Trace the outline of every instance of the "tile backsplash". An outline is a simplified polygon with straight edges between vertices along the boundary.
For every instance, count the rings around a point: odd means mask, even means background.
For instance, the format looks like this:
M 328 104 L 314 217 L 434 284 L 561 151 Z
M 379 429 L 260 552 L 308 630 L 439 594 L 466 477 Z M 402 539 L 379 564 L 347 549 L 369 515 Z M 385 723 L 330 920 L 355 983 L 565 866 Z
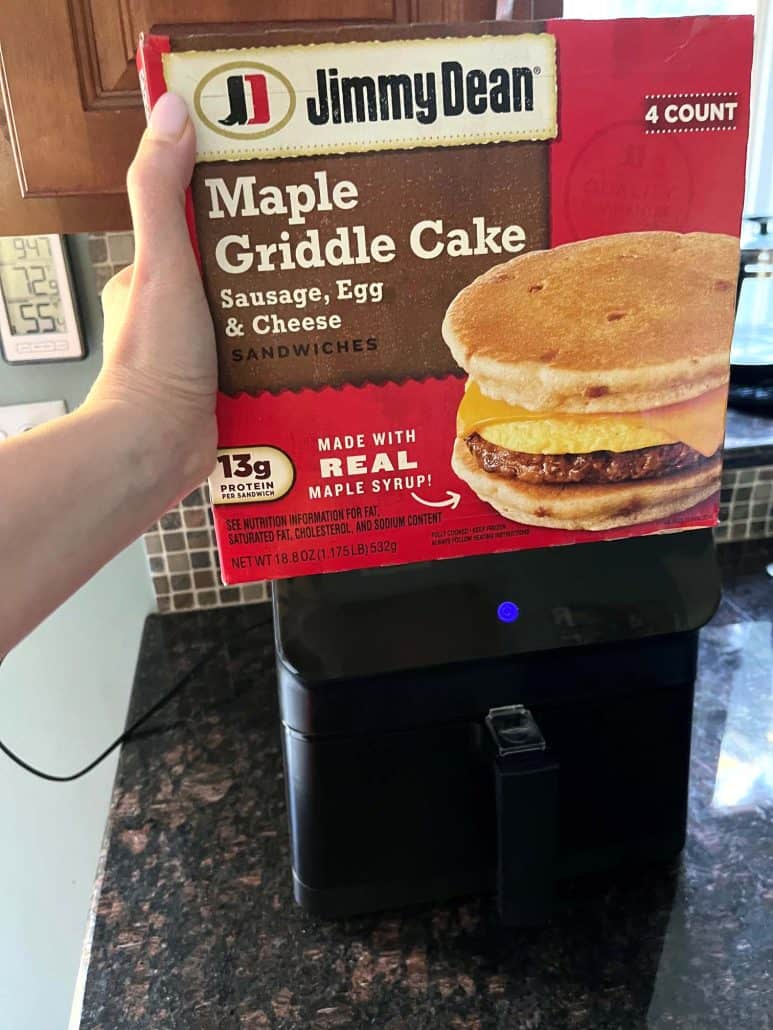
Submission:
M 89 252 L 94 270 L 97 292 L 101 295 L 102 289 L 110 278 L 133 261 L 134 251 L 134 243 L 133 232 L 114 232 L 116 233 L 89 234 Z
M 159 609 L 163 612 L 197 609 L 266 601 L 270 595 L 266 582 L 227 588 L 222 584 L 206 484 L 202 484 L 149 529 L 144 539 Z M 717 541 L 749 539 L 773 536 L 773 465 L 743 468 L 726 468 L 723 473 L 720 506 L 720 523 L 715 532 Z M 132 233 L 90 234 L 89 247 L 99 292 L 113 274 L 133 261 L 134 242 Z
M 773 465 L 742 468 L 726 468 L 723 472 L 720 497 L 720 522 L 715 531 L 715 538 L 719 541 L 753 539 L 773 536 Z
M 145 535 L 145 544 L 159 610 L 163 612 L 205 608 L 264 601 L 269 597 L 265 583 L 227 587 L 222 584 L 212 525 L 212 515 L 207 496 L 207 488 L 204 484 L 182 500 L 179 505 L 163 516 Z

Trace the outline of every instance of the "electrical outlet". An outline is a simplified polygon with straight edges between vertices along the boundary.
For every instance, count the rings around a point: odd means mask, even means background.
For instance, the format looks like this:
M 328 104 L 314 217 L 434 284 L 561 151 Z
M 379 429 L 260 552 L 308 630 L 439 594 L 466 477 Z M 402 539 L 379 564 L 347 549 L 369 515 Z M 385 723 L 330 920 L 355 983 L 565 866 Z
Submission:
M 65 402 L 61 400 L 5 406 L 0 406 L 0 440 L 29 430 L 38 425 L 65 414 L 66 410 Z

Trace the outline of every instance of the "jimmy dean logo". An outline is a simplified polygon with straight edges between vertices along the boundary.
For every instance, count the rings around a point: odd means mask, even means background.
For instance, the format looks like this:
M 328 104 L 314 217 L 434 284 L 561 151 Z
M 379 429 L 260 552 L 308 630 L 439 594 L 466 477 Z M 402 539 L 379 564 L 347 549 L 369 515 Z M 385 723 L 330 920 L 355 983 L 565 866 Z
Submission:
M 475 144 L 514 140 L 547 140 L 557 135 L 555 40 L 548 34 L 522 34 L 280 46 L 225 51 L 164 53 L 164 75 L 169 88 L 185 97 L 193 113 L 197 139 L 197 160 L 239 160 Z
M 261 62 L 245 60 L 220 63 L 202 76 L 193 94 L 193 105 L 196 116 L 206 129 L 228 140 L 259 140 L 278 132 L 292 119 L 296 106 L 296 93 L 289 79 L 276 68 Z
M 226 116 L 218 120 L 219 124 L 227 126 L 251 124 L 265 124 L 270 122 L 270 110 L 267 85 L 267 76 L 263 73 L 255 73 L 247 74 L 241 73 L 229 75 L 226 80 L 228 94 L 229 110 Z M 248 94 L 250 99 L 250 111 L 247 102 Z M 249 93 L 245 87 L 249 88 Z
M 318 69 L 316 73 L 317 96 L 306 99 L 307 115 L 310 124 L 317 126 L 358 122 L 395 121 L 414 118 L 423 125 L 435 124 L 439 114 L 444 117 L 456 117 L 465 113 L 480 115 L 490 111 L 497 114 L 508 114 L 534 110 L 534 74 L 531 68 L 523 67 L 465 70 L 459 61 L 443 61 L 439 76 L 433 72 L 409 74 L 393 74 L 373 76 L 340 76 L 337 68 Z

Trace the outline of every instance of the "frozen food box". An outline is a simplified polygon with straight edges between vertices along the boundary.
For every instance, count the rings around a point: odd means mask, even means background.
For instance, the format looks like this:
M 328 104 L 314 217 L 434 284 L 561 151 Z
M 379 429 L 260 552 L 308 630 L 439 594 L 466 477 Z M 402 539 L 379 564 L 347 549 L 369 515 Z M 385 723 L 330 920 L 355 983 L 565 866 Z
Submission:
M 148 109 L 166 89 L 184 97 L 195 128 L 198 153 L 188 203 L 189 224 L 216 330 L 219 365 L 217 462 L 209 483 L 224 581 L 234 583 L 707 527 L 717 519 L 730 347 L 738 273 L 753 21 L 741 16 L 287 29 L 244 28 L 142 37 L 138 59 Z

